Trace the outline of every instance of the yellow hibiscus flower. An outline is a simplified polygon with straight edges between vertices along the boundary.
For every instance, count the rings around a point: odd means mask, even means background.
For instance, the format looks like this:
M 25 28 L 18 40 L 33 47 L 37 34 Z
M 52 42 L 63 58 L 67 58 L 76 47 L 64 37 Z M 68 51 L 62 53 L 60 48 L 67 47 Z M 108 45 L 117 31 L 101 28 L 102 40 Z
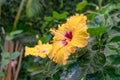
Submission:
M 66 23 L 58 26 L 58 30 L 52 29 L 50 29 L 50 30 L 54 36 L 53 39 L 53 47 L 50 53 L 49 54 L 49 58 L 56 62 L 57 63 L 62 64 L 66 64 L 66 61 L 68 57 L 70 54 L 75 52 L 76 47 L 81 48 L 87 45 L 88 41 L 89 35 L 87 32 L 86 17 L 84 15 L 80 15 L 76 14 L 76 15 L 69 18 Z
M 48 44 L 42 44 L 42 43 L 39 39 L 38 45 L 37 45 L 34 47 L 27 47 L 26 45 L 25 50 L 25 56 L 30 55 L 37 56 L 41 56 L 39 57 L 45 58 L 48 54 L 52 48 L 52 45 L 47 43 Z

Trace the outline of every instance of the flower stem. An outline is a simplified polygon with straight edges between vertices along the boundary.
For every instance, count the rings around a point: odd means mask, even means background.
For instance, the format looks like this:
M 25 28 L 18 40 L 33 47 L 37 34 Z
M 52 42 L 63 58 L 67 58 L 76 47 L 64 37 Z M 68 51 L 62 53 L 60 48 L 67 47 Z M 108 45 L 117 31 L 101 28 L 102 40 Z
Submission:
M 24 4 L 25 0 L 22 0 L 19 7 L 18 11 L 15 18 L 13 26 L 13 30 L 16 30 L 16 28 L 18 21 L 20 17 L 20 15 L 22 11 Z

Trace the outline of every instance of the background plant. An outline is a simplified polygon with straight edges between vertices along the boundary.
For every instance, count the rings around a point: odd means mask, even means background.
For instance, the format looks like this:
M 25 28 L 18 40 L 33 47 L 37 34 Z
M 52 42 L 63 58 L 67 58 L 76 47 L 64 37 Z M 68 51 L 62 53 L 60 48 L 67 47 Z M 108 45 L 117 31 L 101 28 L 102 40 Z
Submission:
M 13 40 L 16 36 L 18 34 L 22 32 L 20 31 L 14 31 L 9 34 L 6 36 L 3 26 L 1 29 L 2 31 L 0 39 L 1 44 L 0 45 L 0 50 L 1 48 L 0 55 L 0 59 L 1 57 L 0 62 L 0 79 L 3 80 L 17 80 L 21 65 L 22 58 L 23 54 L 23 50 L 22 46 L 17 42 L 19 41 L 14 42 Z
M 119 50 L 120 44 L 120 33 L 119 35 L 120 29 L 120 20 L 119 16 L 120 6 L 120 1 L 118 0 L 89 0 L 91 1 L 85 0 L 81 1 L 77 0 L 72 1 L 62 0 L 24 0 L 24 4 L 23 4 L 21 13 L 20 13 L 18 21 L 16 25 L 16 30 L 20 29 L 24 31 L 15 38 L 20 41 L 21 44 L 30 46 L 34 46 L 37 42 L 37 40 L 41 39 L 44 43 L 50 40 L 52 36 L 49 33 L 49 28 L 54 27 L 52 28 L 56 28 L 58 24 L 60 24 L 64 22 L 67 17 L 76 13 L 84 13 L 88 18 L 88 28 L 89 26 L 88 33 L 89 31 L 91 37 L 88 46 L 77 51 L 76 54 L 70 56 L 70 58 L 67 65 L 63 66 L 54 63 L 47 59 L 36 58 L 32 56 L 29 56 L 25 58 L 23 58 L 22 66 L 20 71 L 19 78 L 18 80 L 25 80 L 29 79 L 34 80 L 66 80 L 113 80 L 119 80 L 120 78 L 120 68 L 119 64 L 120 60 L 119 61 L 120 54 Z M 6 33 L 10 35 L 9 33 L 14 30 L 14 25 L 17 13 L 23 0 L 18 1 L 16 0 L 0 0 L 0 22 L 1 26 L 4 26 Z

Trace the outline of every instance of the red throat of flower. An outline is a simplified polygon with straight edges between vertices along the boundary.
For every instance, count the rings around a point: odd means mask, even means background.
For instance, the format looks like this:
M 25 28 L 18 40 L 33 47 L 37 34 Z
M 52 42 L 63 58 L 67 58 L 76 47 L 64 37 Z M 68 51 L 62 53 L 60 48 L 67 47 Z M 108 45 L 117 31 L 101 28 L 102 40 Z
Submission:
M 69 43 L 66 41 L 66 38 L 65 40 L 61 40 L 61 44 L 64 46 L 65 46 Z
M 47 51 L 45 49 L 41 51 L 44 53 Z
M 72 31 L 68 31 L 70 32 L 66 32 L 64 35 L 65 39 L 66 37 L 67 39 L 61 40 L 61 44 L 64 46 L 65 46 L 69 43 L 68 42 L 67 40 L 70 40 L 71 41 L 73 36 L 72 33 Z
M 68 31 L 70 32 L 66 32 L 64 36 L 68 39 L 71 40 L 73 36 L 72 33 L 72 31 Z

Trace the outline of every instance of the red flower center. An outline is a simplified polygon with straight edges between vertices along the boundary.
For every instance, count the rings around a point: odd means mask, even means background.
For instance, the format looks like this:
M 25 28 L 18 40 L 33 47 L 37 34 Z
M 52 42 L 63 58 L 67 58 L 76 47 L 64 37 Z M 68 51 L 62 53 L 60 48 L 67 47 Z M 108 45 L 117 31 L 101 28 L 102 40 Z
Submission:
M 69 39 L 71 40 L 73 36 L 72 33 L 72 31 L 68 31 L 70 32 L 66 32 L 64 36 Z
M 71 41 L 73 36 L 72 33 L 72 31 L 68 31 L 70 32 L 65 32 L 64 36 L 65 38 L 66 39 L 62 40 L 61 41 L 62 46 L 66 46 L 68 44 L 68 40 L 70 40 Z

